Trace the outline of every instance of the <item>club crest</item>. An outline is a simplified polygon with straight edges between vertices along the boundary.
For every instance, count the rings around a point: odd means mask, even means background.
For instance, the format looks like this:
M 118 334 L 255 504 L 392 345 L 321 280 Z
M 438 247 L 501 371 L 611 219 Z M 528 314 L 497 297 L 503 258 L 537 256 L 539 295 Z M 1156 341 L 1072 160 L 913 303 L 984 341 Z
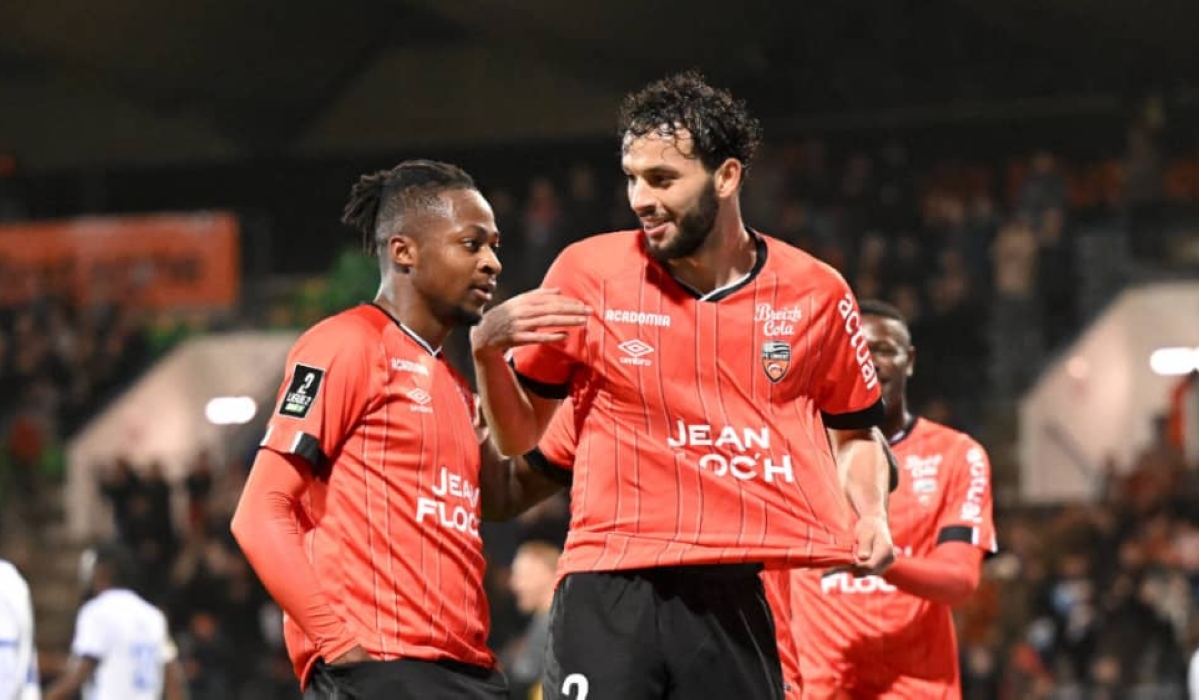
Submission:
M 776 383 L 784 377 L 788 371 L 791 359 L 791 348 L 788 343 L 780 341 L 765 341 L 762 346 L 761 361 L 763 370 L 770 381 Z

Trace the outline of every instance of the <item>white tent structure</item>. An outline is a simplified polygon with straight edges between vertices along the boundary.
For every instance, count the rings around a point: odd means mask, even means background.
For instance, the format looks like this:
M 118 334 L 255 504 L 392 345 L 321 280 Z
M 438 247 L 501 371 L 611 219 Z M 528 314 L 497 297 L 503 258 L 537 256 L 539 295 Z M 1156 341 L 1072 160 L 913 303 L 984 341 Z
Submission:
M 238 427 L 271 410 L 284 368 L 287 352 L 299 334 L 292 332 L 239 332 L 207 335 L 187 341 L 167 355 L 82 430 L 67 446 L 67 481 L 65 494 L 68 533 L 79 540 L 110 532 L 112 521 L 99 490 L 98 480 L 119 454 L 126 457 L 139 469 L 154 461 L 161 463 L 169 481 L 182 479 L 196 455 L 207 449 L 222 465 L 233 448 L 229 443 Z
M 1199 282 L 1170 282 L 1131 288 L 1122 293 L 1067 351 L 1056 360 L 1022 399 L 1019 411 L 1019 449 L 1022 500 L 1032 503 L 1090 499 L 1097 495 L 1104 464 L 1111 459 L 1124 471 L 1152 436 L 1152 416 L 1167 410 L 1170 391 L 1199 360 Z

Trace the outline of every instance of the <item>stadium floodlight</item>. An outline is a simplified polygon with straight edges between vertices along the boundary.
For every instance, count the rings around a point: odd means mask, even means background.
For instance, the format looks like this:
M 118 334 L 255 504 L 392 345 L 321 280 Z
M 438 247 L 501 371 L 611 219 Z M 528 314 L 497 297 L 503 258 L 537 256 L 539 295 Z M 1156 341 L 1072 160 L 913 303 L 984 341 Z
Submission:
M 1155 373 L 1162 376 L 1176 376 L 1185 375 L 1193 371 L 1199 370 L 1199 348 L 1185 347 L 1164 347 L 1153 351 L 1149 359 L 1150 368 Z
M 205 409 L 205 415 L 208 421 L 215 425 L 239 425 L 248 423 L 253 419 L 257 411 L 257 404 L 253 398 L 246 396 L 227 396 L 223 397 L 215 397 L 208 402 Z

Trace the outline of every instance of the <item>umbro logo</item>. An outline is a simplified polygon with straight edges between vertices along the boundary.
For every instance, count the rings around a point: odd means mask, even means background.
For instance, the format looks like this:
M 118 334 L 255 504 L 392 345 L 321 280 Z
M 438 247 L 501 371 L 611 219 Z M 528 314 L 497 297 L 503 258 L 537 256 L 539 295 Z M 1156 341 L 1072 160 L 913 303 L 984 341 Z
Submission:
M 622 364 L 628 364 L 640 366 L 651 366 L 651 361 L 643 357 L 654 352 L 654 348 L 643 341 L 639 339 L 631 339 L 621 343 L 617 346 L 626 356 L 619 359 Z
M 415 403 L 409 407 L 411 411 L 420 412 L 433 413 L 432 407 L 428 405 L 432 400 L 431 395 L 426 391 L 418 386 L 406 392 L 406 396 Z

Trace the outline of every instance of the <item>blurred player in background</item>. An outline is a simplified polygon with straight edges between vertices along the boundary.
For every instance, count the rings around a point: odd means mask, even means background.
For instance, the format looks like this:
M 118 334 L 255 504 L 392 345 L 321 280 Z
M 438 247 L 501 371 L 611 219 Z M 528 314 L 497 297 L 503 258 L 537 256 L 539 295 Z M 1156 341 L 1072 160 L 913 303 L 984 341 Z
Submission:
M 68 700 L 81 690 L 83 700 L 181 700 L 187 697 L 186 682 L 164 614 L 133 591 L 133 586 L 137 576 L 136 562 L 131 553 L 118 545 L 103 545 L 84 552 L 81 559 L 81 579 L 89 598 L 78 612 L 68 669 L 45 694 L 46 700 Z
M 643 228 L 591 237 L 563 250 L 540 288 L 494 307 L 472 333 L 476 372 L 489 426 L 504 454 L 523 454 L 537 444 L 560 400 L 574 398 L 579 440 L 572 490 L 572 516 L 555 597 L 545 699 L 780 698 L 783 690 L 774 625 L 759 575 L 764 564 L 772 567 L 858 565 L 868 571 L 883 570 L 893 557 L 886 519 L 887 465 L 884 449 L 870 431 L 883 415 L 877 378 L 862 336 L 856 301 L 840 274 L 807 254 L 746 227 L 740 215 L 740 190 L 761 136 L 758 123 L 740 103 L 691 72 L 661 80 L 625 98 L 620 127 L 629 202 Z M 585 329 L 561 328 L 590 312 Z M 824 427 L 834 428 L 832 451 Z
M 793 580 L 793 627 L 799 643 L 805 700 L 860 698 L 948 699 L 961 697 L 957 644 L 950 608 L 965 601 L 977 587 L 984 554 L 995 551 L 989 459 L 982 447 L 966 434 L 909 413 L 905 386 L 914 369 L 916 356 L 907 324 L 900 311 L 885 303 L 865 300 L 861 306 L 863 327 L 883 389 L 887 412 L 883 430 L 899 463 L 900 481 L 890 500 L 890 521 L 897 552 L 896 562 L 880 576 L 856 576 L 850 571 L 796 570 Z
M 493 212 L 469 175 L 456 166 L 432 161 L 407 161 L 390 170 L 363 176 L 353 188 L 343 221 L 361 230 L 380 261 L 382 280 L 377 299 L 324 320 L 303 334 L 290 351 L 281 395 L 232 522 L 233 532 L 255 571 L 285 613 L 285 642 L 307 698 L 507 698 L 507 683 L 486 643 L 490 621 L 483 583 L 485 565 L 478 525 L 481 516 L 510 513 L 521 493 L 507 461 L 501 461 L 476 421 L 475 399 L 467 383 L 445 360 L 440 347 L 452 328 L 475 323 L 493 293 L 501 267 L 495 252 L 499 237 Z
M 10 562 L 0 559 L 0 700 L 39 700 L 40 694 L 34 634 L 34 617 L 31 595 L 28 585 L 16 568 Z
M 505 669 L 513 689 L 513 697 L 523 700 L 530 697 L 530 689 L 539 688 L 544 670 L 545 653 L 549 630 L 550 612 L 558 562 L 561 552 L 557 546 L 543 541 L 530 541 L 519 546 L 512 563 L 509 584 L 518 610 L 529 617 L 529 621 L 519 640 L 507 650 L 505 657 Z

